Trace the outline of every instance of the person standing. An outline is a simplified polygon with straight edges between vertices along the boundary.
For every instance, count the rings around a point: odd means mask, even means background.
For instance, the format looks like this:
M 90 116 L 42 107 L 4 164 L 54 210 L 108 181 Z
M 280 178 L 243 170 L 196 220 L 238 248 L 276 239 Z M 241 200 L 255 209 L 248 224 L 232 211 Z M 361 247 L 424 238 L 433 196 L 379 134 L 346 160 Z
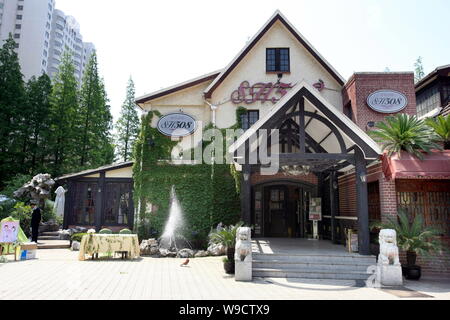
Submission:
M 32 210 L 33 208 L 31 220 L 32 238 L 32 242 L 38 243 L 38 240 L 39 227 L 41 220 L 41 209 L 37 206 L 36 202 L 32 202 L 31 204 Z

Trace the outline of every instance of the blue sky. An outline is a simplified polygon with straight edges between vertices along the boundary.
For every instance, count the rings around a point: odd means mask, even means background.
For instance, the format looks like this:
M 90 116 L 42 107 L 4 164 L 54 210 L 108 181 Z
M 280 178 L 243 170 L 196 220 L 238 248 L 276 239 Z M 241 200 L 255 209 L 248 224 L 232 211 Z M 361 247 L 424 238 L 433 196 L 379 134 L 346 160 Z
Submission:
M 450 64 L 450 1 L 446 0 L 314 0 L 257 1 L 241 0 L 166 0 L 162 1 L 134 0 L 121 1 L 113 0 L 56 0 L 56 7 L 75 17 L 79 21 L 84 40 L 94 42 L 97 47 L 101 72 L 104 78 L 114 117 L 118 117 L 125 94 L 126 84 L 130 74 L 135 81 L 137 96 L 145 94 L 212 71 L 225 67 L 246 43 L 270 17 L 276 9 L 280 10 L 287 18 L 334 67 L 346 80 L 353 72 L 372 71 L 412 71 L 415 60 L 422 55 L 426 74 L 438 66 Z

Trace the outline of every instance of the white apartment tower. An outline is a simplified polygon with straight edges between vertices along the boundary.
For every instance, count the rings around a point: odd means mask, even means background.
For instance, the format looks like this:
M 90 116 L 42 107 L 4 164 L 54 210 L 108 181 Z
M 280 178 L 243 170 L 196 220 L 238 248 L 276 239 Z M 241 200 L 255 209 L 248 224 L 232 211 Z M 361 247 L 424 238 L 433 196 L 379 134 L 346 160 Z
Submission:
M 81 83 L 84 68 L 95 49 L 93 43 L 83 43 L 80 27 L 74 17 L 67 16 L 60 10 L 55 9 L 55 0 L 0 0 L 0 39 L 2 43 L 11 33 L 16 41 L 16 46 L 22 71 L 26 81 L 32 76 L 38 76 L 46 72 L 52 79 L 58 70 L 64 50 L 68 50 L 72 53 L 76 79 Z
M 50 39 L 52 15 L 54 8 L 55 0 L 27 0 L 0 0 L 0 38 L 2 46 L 3 40 L 7 39 L 11 32 L 16 42 L 16 47 L 22 71 L 26 80 L 34 75 L 38 76 L 47 70 L 48 58 L 48 54 Z
M 58 69 L 64 50 L 68 50 L 72 53 L 73 61 L 75 68 L 75 75 L 78 81 L 81 82 L 85 67 L 89 60 L 91 55 L 95 49 L 94 45 L 91 43 L 84 43 L 83 38 L 80 32 L 80 26 L 74 17 L 65 15 L 61 10 L 55 9 L 53 13 L 51 28 L 50 42 L 49 61 L 47 72 L 51 78 L 54 76 Z

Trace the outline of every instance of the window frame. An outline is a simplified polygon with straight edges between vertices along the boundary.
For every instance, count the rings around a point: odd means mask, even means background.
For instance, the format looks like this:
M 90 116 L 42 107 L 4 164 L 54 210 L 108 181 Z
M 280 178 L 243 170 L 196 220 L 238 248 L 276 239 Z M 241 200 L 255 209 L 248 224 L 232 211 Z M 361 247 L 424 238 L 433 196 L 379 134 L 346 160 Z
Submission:
M 246 112 L 241 114 L 240 117 L 241 124 L 241 128 L 245 131 L 247 130 L 257 122 L 260 118 L 259 116 L 260 116 L 259 110 L 255 109 L 247 109 Z M 256 121 L 252 123 L 250 121 L 250 114 L 252 113 L 256 113 L 257 117 Z M 247 118 L 246 119 L 246 122 L 248 127 L 246 128 L 244 125 L 243 117 Z
M 266 73 L 290 73 L 290 48 L 288 47 L 281 47 L 277 48 L 266 48 Z M 282 66 L 285 64 L 282 64 L 282 50 L 287 50 L 287 70 L 282 70 Z M 275 61 L 269 60 L 269 56 L 274 56 Z M 272 71 L 272 67 L 273 65 L 273 69 Z

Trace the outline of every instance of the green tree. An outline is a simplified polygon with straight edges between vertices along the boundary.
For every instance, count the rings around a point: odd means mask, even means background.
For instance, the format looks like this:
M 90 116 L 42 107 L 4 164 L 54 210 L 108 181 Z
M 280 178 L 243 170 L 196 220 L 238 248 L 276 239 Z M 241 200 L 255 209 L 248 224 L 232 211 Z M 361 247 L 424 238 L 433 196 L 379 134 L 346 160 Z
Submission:
M 103 165 L 111 161 L 111 136 L 112 117 L 103 81 L 99 76 L 96 52 L 94 52 L 91 57 L 88 63 L 84 74 L 80 97 L 80 107 L 79 109 L 80 119 L 79 142 L 80 140 L 79 167 L 83 168 Z
M 11 34 L 0 49 L 0 186 L 2 186 L 5 180 L 20 172 L 24 172 L 17 159 L 22 156 L 20 137 L 16 132 L 20 131 L 21 121 L 23 117 L 25 97 L 25 92 L 23 78 L 21 71 L 18 57 L 15 51 L 15 42 Z
M 415 116 L 410 116 L 406 114 L 398 114 L 394 116 L 387 116 L 385 122 L 380 122 L 376 124 L 376 130 L 370 131 L 368 132 L 375 140 L 381 144 L 383 149 L 388 152 L 388 156 L 391 156 L 394 152 L 400 154 L 401 151 L 405 151 L 416 156 L 420 159 L 423 159 L 422 151 L 429 153 L 433 149 L 442 149 L 440 145 L 436 143 L 439 139 L 429 127 L 425 125 L 424 121 L 420 120 Z
M 47 169 L 48 161 L 48 141 L 50 137 L 50 130 L 51 122 L 50 113 L 51 109 L 50 102 L 50 96 L 52 92 L 52 88 L 51 81 L 47 74 L 43 74 L 39 78 L 33 77 L 29 80 L 26 86 L 28 114 L 25 120 L 27 129 L 24 138 L 24 150 L 27 151 L 27 166 L 29 173 L 33 174 Z
M 414 64 L 415 70 L 415 81 L 416 83 L 420 81 L 425 75 L 424 70 L 422 59 L 422 57 L 418 57 L 418 58 Z
M 117 135 L 116 144 L 117 142 L 117 153 L 120 158 L 124 161 L 129 161 L 132 157 L 132 153 L 133 145 L 138 136 L 139 132 L 140 123 L 138 114 L 136 109 L 135 100 L 135 88 L 134 83 L 131 77 L 128 82 L 126 98 L 122 106 L 120 117 L 116 123 Z
M 61 64 L 54 80 L 50 102 L 51 132 L 51 138 L 49 142 L 49 146 L 52 154 L 52 167 L 51 172 L 53 176 L 57 176 L 65 172 L 71 171 L 76 166 L 75 162 L 79 153 L 80 155 L 79 141 L 77 141 L 79 119 L 78 84 L 74 74 L 75 70 L 72 59 L 71 53 L 66 50 L 63 54 Z
M 432 128 L 433 128 L 436 133 L 440 138 L 444 145 L 444 149 L 446 150 L 450 150 L 450 115 L 446 115 L 448 116 L 438 116 L 436 119 L 432 118 L 426 119 L 426 124 Z

